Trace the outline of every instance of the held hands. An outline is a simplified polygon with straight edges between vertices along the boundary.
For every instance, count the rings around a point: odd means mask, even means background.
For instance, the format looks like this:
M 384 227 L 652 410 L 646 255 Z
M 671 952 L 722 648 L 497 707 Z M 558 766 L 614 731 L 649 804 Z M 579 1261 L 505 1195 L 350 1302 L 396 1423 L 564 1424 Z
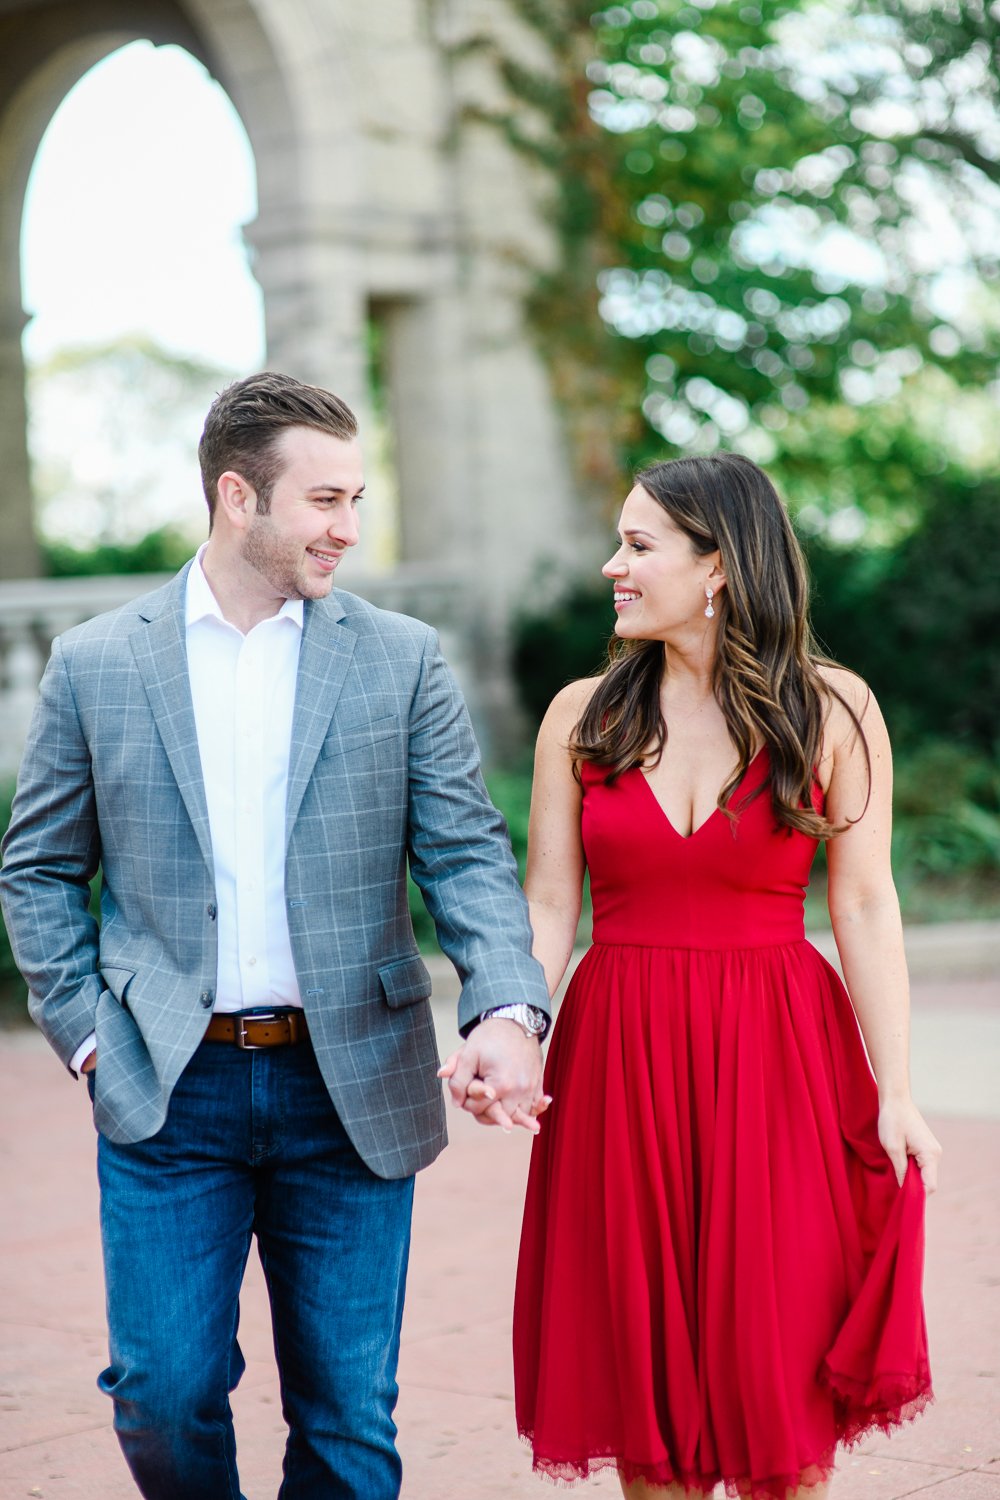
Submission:
M 453 1104 L 473 1114 L 481 1125 L 498 1125 L 508 1134 L 516 1124 L 537 1135 L 540 1127 L 537 1118 L 552 1101 L 542 1093 L 542 1062 L 540 1045 L 536 1038 L 527 1037 L 515 1021 L 497 1017 L 478 1024 L 460 1048 L 449 1056 L 437 1074 L 447 1080 Z
M 892 1164 L 900 1187 L 906 1175 L 908 1157 L 914 1157 L 920 1169 L 926 1194 L 936 1190 L 938 1162 L 943 1149 L 911 1100 L 906 1099 L 886 1099 L 881 1103 L 878 1120 L 879 1139 Z

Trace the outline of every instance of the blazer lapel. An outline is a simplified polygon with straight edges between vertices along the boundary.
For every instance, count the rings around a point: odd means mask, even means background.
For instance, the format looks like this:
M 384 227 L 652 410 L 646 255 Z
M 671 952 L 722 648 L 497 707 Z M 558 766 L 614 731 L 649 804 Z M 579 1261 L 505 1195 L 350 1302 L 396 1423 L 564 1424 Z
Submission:
M 330 603 L 307 602 L 305 607 L 293 720 L 286 812 L 286 847 L 321 747 L 328 731 L 356 645 L 356 633 L 344 622 L 344 615 L 334 594 Z
M 186 567 L 160 594 L 154 595 L 143 614 L 143 622 L 131 634 L 131 643 L 156 726 L 172 768 L 177 785 L 209 870 L 214 869 L 208 814 L 188 672 L 185 625 Z

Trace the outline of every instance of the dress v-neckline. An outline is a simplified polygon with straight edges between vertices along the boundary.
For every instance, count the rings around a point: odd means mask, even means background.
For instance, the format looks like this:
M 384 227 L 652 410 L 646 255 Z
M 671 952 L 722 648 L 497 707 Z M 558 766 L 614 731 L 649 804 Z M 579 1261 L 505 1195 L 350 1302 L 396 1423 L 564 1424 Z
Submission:
M 645 785 L 666 826 L 681 843 L 689 843 L 699 835 L 713 820 L 718 815 L 722 815 L 722 810 L 717 804 L 706 818 L 687 835 L 680 834 L 659 800 L 648 777 L 640 765 L 634 769 Z M 754 765 L 767 748 L 762 744 L 748 764 L 734 791 L 739 791 Z

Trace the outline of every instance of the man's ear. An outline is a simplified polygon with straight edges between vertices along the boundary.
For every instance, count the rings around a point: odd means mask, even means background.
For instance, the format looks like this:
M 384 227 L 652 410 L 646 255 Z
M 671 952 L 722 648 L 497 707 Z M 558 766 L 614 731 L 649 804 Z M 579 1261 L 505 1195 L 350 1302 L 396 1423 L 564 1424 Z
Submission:
M 256 492 L 247 480 L 236 471 L 229 470 L 221 474 L 217 482 L 217 509 L 236 530 L 245 530 L 250 517 L 255 514 L 257 501 Z

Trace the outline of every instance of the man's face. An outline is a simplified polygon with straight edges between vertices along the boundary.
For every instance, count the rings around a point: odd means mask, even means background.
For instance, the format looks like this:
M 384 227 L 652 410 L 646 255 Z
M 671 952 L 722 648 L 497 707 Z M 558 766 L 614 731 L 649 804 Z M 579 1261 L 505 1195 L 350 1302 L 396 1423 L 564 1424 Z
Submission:
M 357 440 L 345 441 L 311 427 L 294 427 L 283 432 L 276 447 L 284 465 L 272 491 L 270 513 L 252 514 L 242 540 L 241 556 L 279 596 L 288 599 L 317 599 L 329 595 L 338 561 L 359 539 L 357 506 L 364 488 L 360 446 Z

